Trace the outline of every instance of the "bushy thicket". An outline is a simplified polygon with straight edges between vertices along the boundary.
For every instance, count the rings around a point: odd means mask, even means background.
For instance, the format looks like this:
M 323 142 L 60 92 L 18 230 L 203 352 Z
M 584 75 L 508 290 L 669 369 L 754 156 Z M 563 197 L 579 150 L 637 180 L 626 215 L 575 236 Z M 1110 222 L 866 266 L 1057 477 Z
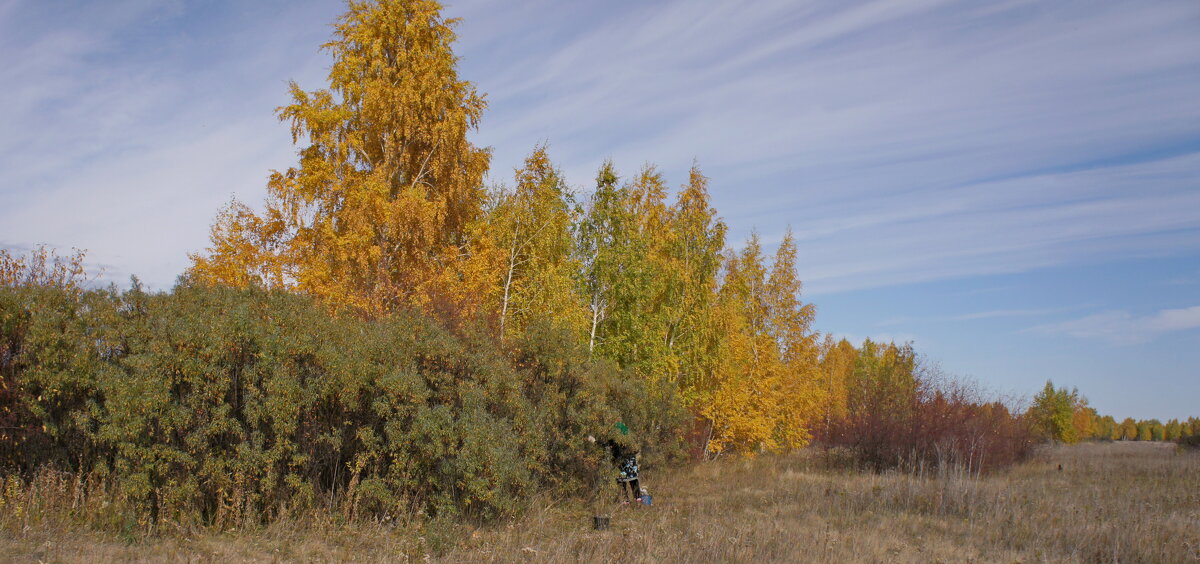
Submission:
M 976 388 L 942 374 L 936 367 L 920 361 L 909 346 L 880 345 L 867 340 L 859 352 L 850 376 L 848 401 L 844 415 L 833 419 L 820 438 L 826 445 L 847 448 L 859 465 L 877 471 L 894 468 L 912 471 L 943 471 L 948 469 L 976 473 L 1009 465 L 1022 460 L 1029 454 L 1033 442 L 1029 425 L 1020 414 L 1014 414 L 1001 402 L 989 399 Z
M 627 441 L 625 436 L 610 437 L 615 421 L 624 421 L 638 437 L 654 437 L 642 387 L 607 363 L 591 362 L 572 337 L 540 324 L 515 340 L 499 344 L 484 327 L 448 330 L 426 316 L 400 314 L 377 320 L 333 316 L 306 297 L 279 292 L 180 286 L 170 293 L 147 294 L 136 285 L 130 290 L 81 291 L 47 286 L 0 287 L 0 466 L 27 475 L 49 467 L 108 483 L 154 520 L 224 524 L 256 522 L 289 509 L 338 506 L 349 515 L 383 516 L 416 510 L 486 519 L 515 511 L 529 492 L 549 487 L 569 490 L 591 484 L 609 461 L 586 437 Z

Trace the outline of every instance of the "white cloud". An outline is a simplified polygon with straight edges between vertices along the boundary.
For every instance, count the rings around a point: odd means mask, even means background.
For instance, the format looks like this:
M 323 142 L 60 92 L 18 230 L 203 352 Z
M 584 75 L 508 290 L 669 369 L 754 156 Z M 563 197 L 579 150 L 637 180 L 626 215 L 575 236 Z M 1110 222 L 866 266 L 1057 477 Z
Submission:
M 689 3 L 658 3 L 605 18 L 559 10 L 554 21 L 569 27 L 575 14 L 589 27 L 566 44 L 528 53 L 518 64 L 480 64 L 478 82 L 492 94 L 493 110 L 478 137 L 497 147 L 496 162 L 503 179 L 529 148 L 546 137 L 572 180 L 585 185 L 602 158 L 613 157 L 626 172 L 652 160 L 679 178 L 695 156 L 711 177 L 715 201 L 738 237 L 756 225 L 768 238 L 789 223 L 800 238 L 800 273 L 809 295 L 985 274 L 1021 272 L 1046 267 L 1200 251 L 1199 154 L 1192 151 L 1200 129 L 1200 39 L 1188 23 L 1200 16 L 1196 5 L 1166 1 L 1138 7 L 1116 3 L 860 3 L 818 7 L 783 1 L 695 10 Z M 508 23 L 495 30 L 497 38 L 513 32 Z M 1181 146 L 1179 157 L 1161 150 Z
M 1130 345 L 1143 343 L 1167 333 L 1200 328 L 1200 306 L 1178 309 L 1164 309 L 1152 315 L 1139 317 L 1124 311 L 1110 311 L 1058 323 L 1036 326 L 1025 331 L 1044 334 L 1061 334 L 1079 338 L 1103 340 L 1118 345 Z
M 1005 318 L 1038 317 L 1078 309 L 1076 306 L 1067 308 L 1040 308 L 1002 309 L 982 311 L 961 314 L 923 317 L 904 317 L 888 319 L 875 324 L 878 326 L 890 326 L 908 324 L 915 322 L 944 322 L 948 321 L 955 322 Z
M 458 49 L 463 77 L 477 82 L 492 104 L 475 139 L 496 149 L 492 176 L 505 181 L 531 147 L 545 139 L 573 182 L 586 186 L 601 160 L 611 156 L 627 174 L 646 161 L 658 162 L 677 184 L 696 157 L 711 178 L 715 204 L 731 225 L 733 242 L 756 225 L 769 241 L 789 223 L 799 237 L 800 276 L 813 294 L 1126 258 L 1200 252 L 1200 152 L 1200 78 L 1200 7 L 1193 2 L 882 2 L 804 4 L 783 0 L 742 3 L 496 3 L 466 0 L 448 3 L 447 14 L 464 17 Z M 93 259 L 142 276 L 156 286 L 168 285 L 185 263 L 185 253 L 203 247 L 208 223 L 231 192 L 258 203 L 267 171 L 294 163 L 288 134 L 270 115 L 285 100 L 284 81 L 295 77 L 305 89 L 319 88 L 327 60 L 316 51 L 341 5 L 327 2 L 185 3 L 120 0 L 47 15 L 35 2 L 0 4 L 0 80 L 11 87 L 0 92 L 0 242 L 26 247 L 39 242 L 90 248 Z
M 273 109 L 286 100 L 285 80 L 292 76 L 314 82 L 326 58 L 317 54 L 317 46 L 329 33 L 322 25 L 291 27 L 299 14 L 311 14 L 312 8 L 280 13 L 273 29 L 261 37 L 245 26 L 204 31 L 222 34 L 217 42 L 185 27 L 189 12 L 181 4 L 126 0 L 105 4 L 101 10 L 82 7 L 66 18 L 43 21 L 35 3 L 15 8 L 20 18 L 0 22 L 0 50 L 13 65 L 0 65 L 0 81 L 18 86 L 0 92 L 0 104 L 15 111 L 0 113 L 0 202 L 0 244 L 19 249 L 41 244 L 88 249 L 87 264 L 104 273 L 97 282 L 124 284 L 133 273 L 157 288 L 168 287 L 187 265 L 186 253 L 206 247 L 208 227 L 219 206 L 234 193 L 253 205 L 260 201 L 270 168 L 285 168 L 295 160 L 287 129 L 273 118 Z M 265 5 L 240 10 L 269 12 Z M 294 42 L 305 38 L 303 50 L 297 50 Z
M 1030 317 L 1047 315 L 1063 311 L 1061 308 L 1042 308 L 1040 309 L 1018 309 L 992 310 L 959 315 L 952 317 L 953 320 L 971 320 L 1001 318 L 1024 317 Z

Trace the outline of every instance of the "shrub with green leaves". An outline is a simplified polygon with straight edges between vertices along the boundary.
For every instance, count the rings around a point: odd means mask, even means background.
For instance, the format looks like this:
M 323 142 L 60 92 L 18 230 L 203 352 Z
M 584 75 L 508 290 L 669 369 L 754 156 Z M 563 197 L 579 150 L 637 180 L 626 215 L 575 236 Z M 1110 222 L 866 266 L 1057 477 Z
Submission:
M 110 481 L 152 520 L 238 525 L 259 522 L 289 509 L 337 506 L 349 517 L 390 515 L 413 511 L 487 519 L 519 510 L 528 494 L 544 487 L 574 492 L 596 482 L 608 463 L 605 453 L 585 437 L 609 438 L 614 421 L 627 421 L 639 437 L 654 437 L 644 388 L 610 364 L 590 361 L 575 339 L 547 324 L 535 324 L 514 342 L 498 342 L 484 325 L 449 330 L 428 317 L 412 314 L 372 320 L 332 315 L 306 297 L 277 292 L 181 286 L 169 293 L 146 293 L 136 284 L 129 290 L 73 292 L 47 287 L 0 287 L 0 417 L 7 431 L 0 439 L 0 463 L 9 471 L 29 474 L 47 466 Z

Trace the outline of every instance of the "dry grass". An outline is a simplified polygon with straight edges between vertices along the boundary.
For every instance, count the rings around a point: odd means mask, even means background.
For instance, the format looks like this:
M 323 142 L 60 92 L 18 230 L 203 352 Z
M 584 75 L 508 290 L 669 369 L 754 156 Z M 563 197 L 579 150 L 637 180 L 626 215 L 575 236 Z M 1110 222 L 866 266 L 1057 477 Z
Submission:
M 59 561 L 263 561 L 286 560 L 325 561 L 565 562 L 574 561 L 650 562 L 970 562 L 1200 562 L 1200 452 L 1177 453 L 1171 444 L 1115 443 L 1052 448 L 1041 451 L 1034 460 L 1001 474 L 972 478 L 950 472 L 939 475 L 867 474 L 840 468 L 821 455 L 719 461 L 682 469 L 664 476 L 646 475 L 656 503 L 653 507 L 606 506 L 612 514 L 612 529 L 592 532 L 590 522 L 596 508 L 577 501 L 560 504 L 541 498 L 525 516 L 504 525 L 476 530 L 449 523 L 395 526 L 368 523 L 346 526 L 315 518 L 299 519 L 252 532 L 175 531 L 148 538 L 127 538 L 120 534 L 86 532 L 69 520 L 37 517 L 38 509 L 25 507 L 23 517 L 13 515 L 11 502 L 0 510 L 0 559 Z

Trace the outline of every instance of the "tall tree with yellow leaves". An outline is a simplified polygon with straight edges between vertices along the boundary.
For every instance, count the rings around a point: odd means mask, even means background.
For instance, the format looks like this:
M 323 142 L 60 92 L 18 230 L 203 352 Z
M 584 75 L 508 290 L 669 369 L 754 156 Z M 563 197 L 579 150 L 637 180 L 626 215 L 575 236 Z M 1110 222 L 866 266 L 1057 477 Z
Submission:
M 825 435 L 829 434 L 835 422 L 843 420 L 848 414 L 849 391 L 848 386 L 853 376 L 859 353 L 856 347 L 846 339 L 835 341 L 831 335 L 826 335 L 821 345 L 820 365 L 824 402 L 822 415 Z
M 799 446 L 807 443 L 811 438 L 810 429 L 819 419 L 825 391 L 820 385 L 818 335 L 811 329 L 815 315 L 815 306 L 799 301 L 802 285 L 797 276 L 796 267 L 797 250 L 793 233 L 788 229 L 777 251 L 766 286 L 767 310 L 767 331 L 777 343 L 781 373 L 779 410 L 776 423 L 777 444 L 787 447 Z
M 443 295 L 447 273 L 459 270 L 472 250 L 465 233 L 480 214 L 484 197 L 481 180 L 488 167 L 490 153 L 471 144 L 466 133 L 476 127 L 486 104 L 470 82 L 459 80 L 452 48 L 455 20 L 442 17 L 440 3 L 430 0 L 351 1 L 335 28 L 335 38 L 324 46 L 333 56 L 328 89 L 307 92 L 291 82 L 292 103 L 278 109 L 279 118 L 291 124 L 294 143 L 305 141 L 298 166 L 271 175 L 263 217 L 235 205 L 218 217 L 208 256 L 193 256 L 192 277 L 199 282 L 244 285 L 260 280 L 289 287 L 323 298 L 332 305 L 379 313 L 402 307 L 428 308 Z
M 715 348 L 712 319 L 719 273 L 727 228 L 711 205 L 708 190 L 708 180 L 694 164 L 674 206 L 669 207 L 667 241 L 663 248 L 665 266 L 669 276 L 665 278 L 663 309 L 668 378 L 679 387 L 685 402 L 694 409 L 700 400 L 696 393 L 703 388 L 702 380 L 705 374 L 710 372 Z
M 709 384 L 712 388 L 699 412 L 708 422 L 711 429 L 705 450 L 710 453 L 749 452 L 768 445 L 773 439 L 773 422 L 769 415 L 775 411 L 775 392 L 776 376 L 771 358 L 775 356 L 774 343 L 763 334 L 766 310 L 764 284 L 766 274 L 759 237 L 755 232 L 740 252 L 727 252 L 724 262 L 723 277 L 718 299 L 716 321 L 721 347 L 718 359 Z
M 709 383 L 712 387 L 709 401 L 699 409 L 712 428 L 707 447 L 710 452 L 753 452 L 757 450 L 777 451 L 802 446 L 810 440 L 810 427 L 819 417 L 823 391 L 819 385 L 816 340 L 810 327 L 814 309 L 798 300 L 800 284 L 795 275 L 795 244 L 790 232 L 781 244 L 770 270 L 764 264 L 759 237 L 754 234 L 740 252 L 727 254 L 723 281 L 717 303 L 721 348 L 720 359 Z
M 489 214 L 488 229 L 500 258 L 496 280 L 500 334 L 505 337 L 520 332 L 532 318 L 548 319 L 575 329 L 582 326 L 584 314 L 575 285 L 575 276 L 578 271 L 572 229 L 577 210 L 560 172 L 554 168 L 544 146 L 539 146 L 527 157 L 523 168 L 516 170 L 514 191 L 498 193 L 496 204 Z

